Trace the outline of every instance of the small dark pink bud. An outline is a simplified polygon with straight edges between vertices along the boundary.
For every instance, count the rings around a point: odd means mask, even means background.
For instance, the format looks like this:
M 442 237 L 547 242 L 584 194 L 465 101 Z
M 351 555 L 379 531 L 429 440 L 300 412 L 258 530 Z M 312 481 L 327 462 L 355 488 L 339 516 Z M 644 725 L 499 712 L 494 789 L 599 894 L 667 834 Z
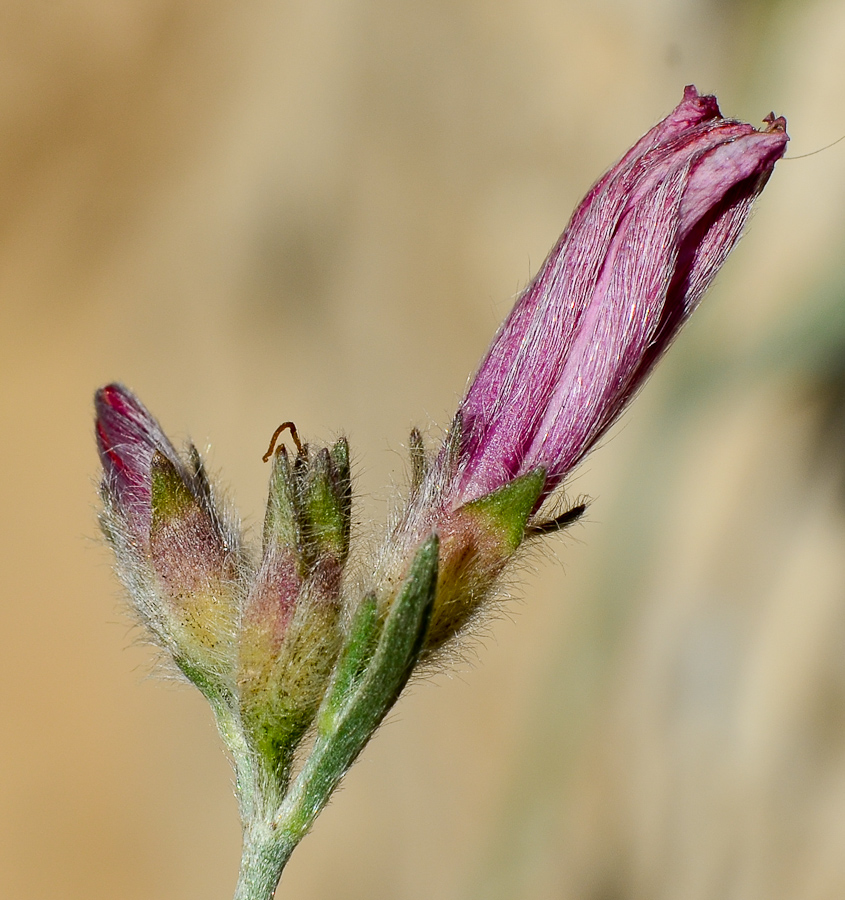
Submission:
M 679 106 L 649 132 L 591 189 L 542 267 L 504 323 L 459 408 L 461 465 L 451 493 L 452 508 L 484 495 L 539 467 L 546 472 L 545 497 L 583 458 L 621 412 L 693 310 L 738 239 L 754 201 L 787 147 L 786 120 L 769 115 L 765 131 L 721 116 L 715 97 L 701 95 L 689 85 Z
M 199 454 L 191 444 L 186 459 L 182 458 L 144 405 L 126 388 L 112 383 L 96 392 L 95 399 L 97 444 L 104 471 L 102 490 L 105 504 L 100 523 L 116 554 L 119 574 L 127 587 L 141 617 L 160 645 L 169 651 L 184 674 L 210 696 L 221 697 L 234 691 L 236 668 L 235 630 L 239 616 L 240 581 L 243 567 L 238 528 L 216 504 Z
M 119 384 L 109 384 L 95 393 L 96 433 L 97 445 L 104 472 L 104 488 L 114 495 L 133 531 L 143 536 L 148 532 L 150 524 L 151 473 L 153 456 L 157 450 L 169 460 L 187 482 L 189 477 L 177 452 L 155 419 L 131 391 Z

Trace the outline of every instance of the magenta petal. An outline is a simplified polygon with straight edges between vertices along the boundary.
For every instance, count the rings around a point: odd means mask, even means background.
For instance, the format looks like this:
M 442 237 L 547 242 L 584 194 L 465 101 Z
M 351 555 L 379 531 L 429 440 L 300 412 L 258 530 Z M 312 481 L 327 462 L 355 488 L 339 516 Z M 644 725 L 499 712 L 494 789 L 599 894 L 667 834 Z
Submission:
M 677 173 L 664 182 L 629 215 L 612 242 L 596 293 L 602 297 L 602 302 L 593 304 L 579 331 L 578 338 L 564 364 L 560 379 L 549 399 L 543 419 L 526 452 L 523 470 L 544 466 L 549 480 L 557 482 L 574 466 L 588 444 L 618 415 L 621 399 L 627 395 L 637 365 L 654 339 L 677 259 L 677 245 L 673 238 L 676 232 L 684 179 L 681 173 Z
M 546 494 L 568 474 L 616 419 L 694 308 L 738 239 L 754 201 L 786 147 L 785 120 L 769 117 L 766 131 L 721 116 L 715 97 L 702 96 L 690 85 L 677 109 L 652 129 L 592 188 L 573 215 L 568 227 L 498 333 L 460 407 L 462 462 L 451 501 L 456 505 L 481 496 L 541 465 L 547 471 Z

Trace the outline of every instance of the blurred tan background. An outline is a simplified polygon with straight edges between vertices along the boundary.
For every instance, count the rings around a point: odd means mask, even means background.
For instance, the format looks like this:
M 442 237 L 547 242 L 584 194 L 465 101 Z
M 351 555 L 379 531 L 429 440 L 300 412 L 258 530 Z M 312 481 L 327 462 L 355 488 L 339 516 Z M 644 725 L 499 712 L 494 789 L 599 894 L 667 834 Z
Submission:
M 113 378 L 134 387 L 172 435 L 205 444 L 249 524 L 260 523 L 267 471 L 259 459 L 276 424 L 290 418 L 314 440 L 345 430 L 354 446 L 362 518 L 384 519 L 390 479 L 402 482 L 407 428 L 444 424 L 492 333 L 593 179 L 679 100 L 686 82 L 718 95 L 725 113 L 757 122 L 771 109 L 788 116 L 793 156 L 812 151 L 845 133 L 845 4 L 828 0 L 569 0 L 232 2 L 7 0 L 0 10 L 0 389 L 3 417 L 0 651 L 0 897 L 21 900 L 226 900 L 235 885 L 240 839 L 229 771 L 204 702 L 192 689 L 150 677 L 153 654 L 137 640 L 97 533 L 91 392 Z M 593 498 L 588 518 L 524 573 L 524 587 L 479 647 L 478 663 L 413 687 L 292 860 L 279 897 L 471 900 L 818 900 L 845 897 L 845 144 L 809 158 L 780 164 L 744 240 L 699 314 L 633 408 L 569 486 Z

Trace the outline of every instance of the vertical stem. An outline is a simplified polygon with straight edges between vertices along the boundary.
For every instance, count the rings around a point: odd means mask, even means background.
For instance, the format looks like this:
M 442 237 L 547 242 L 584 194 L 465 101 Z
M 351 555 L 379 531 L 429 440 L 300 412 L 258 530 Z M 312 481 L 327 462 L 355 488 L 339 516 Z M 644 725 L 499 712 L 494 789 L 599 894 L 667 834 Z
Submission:
M 416 554 L 409 573 L 382 626 L 377 618 L 375 596 L 363 605 L 357 628 L 353 632 L 347 652 L 342 656 L 317 718 L 316 741 L 291 787 L 262 768 L 262 760 L 253 755 L 236 718 L 223 706 L 218 717 L 219 729 L 234 759 L 243 831 L 243 856 L 234 900 L 272 900 L 285 864 L 339 783 L 401 693 L 421 651 L 428 628 L 436 592 L 439 558 L 439 539 L 435 533 L 426 540 Z M 371 651 L 363 672 L 359 674 L 364 649 Z M 370 639 L 380 632 L 375 648 Z
M 255 759 L 243 736 L 241 725 L 226 703 L 216 703 L 214 707 L 219 731 L 230 753 L 236 776 L 236 788 L 243 830 L 243 844 L 241 865 L 234 900 L 272 900 L 283 869 L 295 846 L 277 827 L 273 820 L 280 801 L 269 779 L 262 777 L 259 761 Z
M 273 822 L 252 822 L 245 826 L 243 840 L 243 852 L 239 877 L 234 900 L 272 900 L 284 867 L 296 844 L 285 840 L 285 836 L 275 828 Z

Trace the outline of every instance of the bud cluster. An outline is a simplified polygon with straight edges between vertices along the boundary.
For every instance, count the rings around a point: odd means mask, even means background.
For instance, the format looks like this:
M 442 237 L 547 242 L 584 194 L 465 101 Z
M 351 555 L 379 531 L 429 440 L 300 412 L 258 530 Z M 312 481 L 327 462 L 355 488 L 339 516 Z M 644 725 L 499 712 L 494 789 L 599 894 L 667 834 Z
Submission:
M 96 394 L 97 440 L 104 471 L 102 527 L 117 556 L 118 570 L 150 635 L 210 700 L 235 765 L 244 829 L 244 857 L 237 899 L 269 900 L 286 859 L 397 698 L 417 663 L 443 649 L 489 604 L 503 571 L 523 543 L 571 524 L 585 510 L 582 504 L 555 515 L 555 492 L 626 407 L 695 307 L 736 243 L 752 207 L 788 142 L 785 119 L 768 116 L 763 130 L 721 116 L 716 100 L 689 87 L 678 107 L 642 138 L 587 194 L 555 247 L 502 326 L 462 400 L 442 447 L 429 453 L 416 429 L 411 436 L 412 485 L 409 495 L 373 559 L 357 559 L 358 578 L 348 577 L 353 494 L 347 440 L 320 449 L 301 444 L 292 423 L 289 427 L 297 452 L 271 446 L 272 470 L 260 552 L 251 553 L 230 510 L 220 502 L 194 445 L 179 453 L 141 402 L 128 389 L 112 383 Z
M 242 603 L 239 637 L 238 689 L 242 723 L 263 758 L 273 760 L 273 767 L 285 773 L 291 762 L 291 754 L 313 720 L 341 646 L 341 579 L 349 551 L 352 494 L 347 440 L 341 438 L 331 449 L 323 448 L 314 453 L 306 444 L 291 461 L 283 446 L 275 453 L 263 534 L 263 557 Z

